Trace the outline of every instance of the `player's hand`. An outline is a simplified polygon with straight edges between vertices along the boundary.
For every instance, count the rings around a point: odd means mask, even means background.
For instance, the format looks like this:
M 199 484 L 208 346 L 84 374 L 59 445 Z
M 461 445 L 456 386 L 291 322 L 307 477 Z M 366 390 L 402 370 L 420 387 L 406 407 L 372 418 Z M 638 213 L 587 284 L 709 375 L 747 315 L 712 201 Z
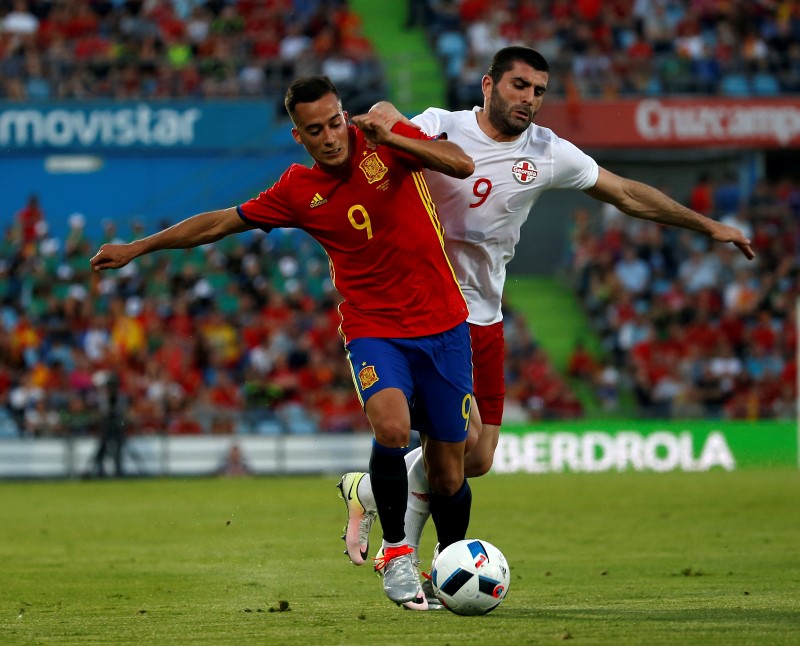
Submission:
M 409 120 L 390 103 L 382 100 L 371 107 L 368 113 L 352 117 L 351 122 L 362 130 L 370 142 L 378 144 L 387 143 L 394 134 L 391 129 L 398 123 L 405 123 L 417 130 L 421 128 Z
M 392 135 L 391 130 L 391 126 L 387 126 L 385 121 L 375 118 L 369 113 L 360 115 L 351 118 L 351 122 L 357 127 L 363 131 L 367 139 L 375 144 L 382 144 L 387 142 Z
M 136 256 L 130 244 L 103 244 L 98 251 L 95 256 L 90 259 L 90 265 L 93 271 L 97 272 L 107 269 L 116 269 L 125 266 Z
M 386 101 L 380 101 L 371 107 L 368 114 L 374 119 L 385 123 L 389 130 L 398 122 L 405 123 L 419 130 L 420 127 L 402 114 L 394 105 Z
M 712 238 L 717 241 L 727 243 L 733 243 L 750 261 L 754 258 L 755 254 L 751 246 L 751 242 L 738 228 L 720 223 L 716 222 L 711 234 Z

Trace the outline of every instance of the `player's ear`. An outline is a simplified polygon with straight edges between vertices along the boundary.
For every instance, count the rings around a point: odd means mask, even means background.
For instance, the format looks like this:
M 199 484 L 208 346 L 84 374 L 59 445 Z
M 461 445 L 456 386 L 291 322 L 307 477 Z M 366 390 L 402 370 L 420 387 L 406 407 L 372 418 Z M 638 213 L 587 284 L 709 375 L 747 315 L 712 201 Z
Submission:
M 291 132 L 292 136 L 296 142 L 297 143 L 302 145 L 302 140 L 301 140 L 299 132 L 296 127 L 292 127 Z
M 344 119 L 346 123 L 350 123 L 349 119 L 349 115 L 347 111 L 343 109 L 342 114 Z
M 492 78 L 488 75 L 484 75 L 482 78 L 482 89 L 484 98 L 488 100 L 491 96 L 492 86 L 493 88 L 493 82 Z

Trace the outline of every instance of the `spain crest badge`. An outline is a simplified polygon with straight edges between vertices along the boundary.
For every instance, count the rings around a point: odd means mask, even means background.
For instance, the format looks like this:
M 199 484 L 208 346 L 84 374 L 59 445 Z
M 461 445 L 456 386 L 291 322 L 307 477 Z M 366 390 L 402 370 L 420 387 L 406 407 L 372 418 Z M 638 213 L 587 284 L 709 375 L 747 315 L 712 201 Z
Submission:
M 367 180 L 371 184 L 381 180 L 389 170 L 378 156 L 377 152 L 373 152 L 362 160 L 359 165 Z
M 377 382 L 379 379 L 374 366 L 366 366 L 359 371 L 358 375 L 362 390 L 366 390 Z

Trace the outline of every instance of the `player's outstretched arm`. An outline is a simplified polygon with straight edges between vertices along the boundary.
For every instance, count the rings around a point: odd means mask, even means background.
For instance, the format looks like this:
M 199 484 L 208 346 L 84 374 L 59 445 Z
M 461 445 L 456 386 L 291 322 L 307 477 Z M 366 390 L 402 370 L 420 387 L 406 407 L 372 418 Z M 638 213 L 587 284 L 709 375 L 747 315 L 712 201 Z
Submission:
M 751 243 L 739 229 L 719 222 L 694 211 L 680 204 L 660 191 L 646 184 L 618 176 L 600 167 L 598 179 L 594 187 L 584 192 L 597 200 L 612 204 L 629 216 L 696 231 L 704 234 L 719 242 L 732 243 L 749 259 L 753 259 L 755 255 L 751 247 Z
M 239 217 L 235 206 L 227 209 L 208 212 L 193 216 L 155 234 L 125 244 L 103 244 L 90 262 L 91 268 L 96 271 L 123 267 L 138 256 L 164 249 L 190 248 L 217 241 L 231 234 L 245 231 L 254 228 Z
M 418 158 L 425 167 L 459 179 L 469 177 L 474 171 L 474 161 L 459 146 L 444 139 L 431 139 L 422 133 L 417 126 L 395 118 L 392 105 L 382 101 L 365 114 L 352 117 L 351 122 L 363 131 L 367 139 L 377 144 L 388 145 L 413 155 Z

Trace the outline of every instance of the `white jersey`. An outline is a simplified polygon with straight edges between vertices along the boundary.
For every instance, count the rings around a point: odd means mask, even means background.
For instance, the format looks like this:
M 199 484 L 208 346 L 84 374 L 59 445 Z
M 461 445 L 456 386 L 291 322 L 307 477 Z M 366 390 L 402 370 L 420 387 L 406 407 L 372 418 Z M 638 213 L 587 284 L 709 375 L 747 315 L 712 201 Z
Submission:
M 428 135 L 446 134 L 448 139 L 457 144 L 475 161 L 475 174 L 464 180 L 449 177 L 441 173 L 426 171 L 426 178 L 445 232 L 445 247 L 469 307 L 469 322 L 478 325 L 489 325 L 502 320 L 501 302 L 507 263 L 513 258 L 521 227 L 533 206 L 544 191 L 551 189 L 590 189 L 597 181 L 599 170 L 597 163 L 571 143 L 558 137 L 549 129 L 532 124 L 516 141 L 498 142 L 488 137 L 479 127 L 476 112 L 481 109 L 477 107 L 470 111 L 453 112 L 431 107 L 412 119 Z

